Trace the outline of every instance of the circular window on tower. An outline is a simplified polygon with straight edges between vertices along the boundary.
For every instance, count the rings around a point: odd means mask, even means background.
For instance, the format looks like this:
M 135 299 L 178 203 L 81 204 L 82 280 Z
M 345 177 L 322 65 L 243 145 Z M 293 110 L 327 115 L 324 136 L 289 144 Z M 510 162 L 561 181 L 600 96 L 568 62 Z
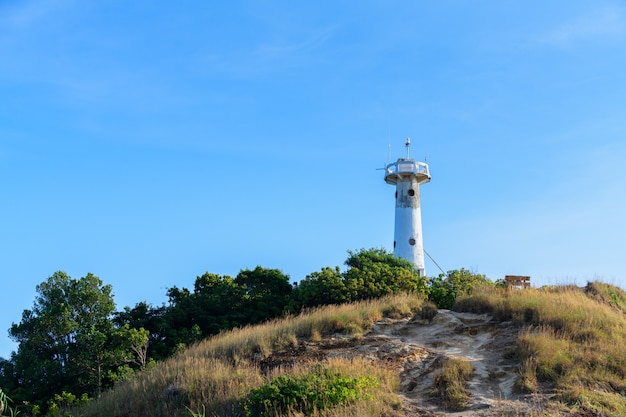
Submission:
M 413 189 L 409 189 L 408 191 L 408 195 L 412 197 L 415 195 L 415 191 Z
M 410 238 L 409 240 L 409 244 L 412 246 L 414 246 L 416 244 L 416 240 L 414 238 Z

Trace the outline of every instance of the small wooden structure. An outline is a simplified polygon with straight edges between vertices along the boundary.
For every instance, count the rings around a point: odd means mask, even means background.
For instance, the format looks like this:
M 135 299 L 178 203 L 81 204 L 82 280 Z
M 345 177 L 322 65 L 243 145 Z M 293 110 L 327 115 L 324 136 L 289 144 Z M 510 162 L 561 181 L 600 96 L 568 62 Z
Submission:
M 507 275 L 506 274 L 505 279 L 506 284 L 510 287 L 519 288 L 529 288 L 530 286 L 530 276 L 521 276 Z

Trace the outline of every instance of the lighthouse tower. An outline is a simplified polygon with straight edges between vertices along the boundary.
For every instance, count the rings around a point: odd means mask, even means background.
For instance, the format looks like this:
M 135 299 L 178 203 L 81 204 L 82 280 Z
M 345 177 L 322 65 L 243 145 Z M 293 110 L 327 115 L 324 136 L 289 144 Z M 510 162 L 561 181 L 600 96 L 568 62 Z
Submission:
M 406 158 L 400 158 L 395 162 L 387 165 L 385 171 L 385 182 L 396 186 L 395 203 L 394 255 L 408 260 L 413 263 L 421 276 L 425 276 L 424 251 L 423 247 L 419 185 L 429 182 L 431 178 L 427 164 L 410 158 L 410 138 L 406 139 Z

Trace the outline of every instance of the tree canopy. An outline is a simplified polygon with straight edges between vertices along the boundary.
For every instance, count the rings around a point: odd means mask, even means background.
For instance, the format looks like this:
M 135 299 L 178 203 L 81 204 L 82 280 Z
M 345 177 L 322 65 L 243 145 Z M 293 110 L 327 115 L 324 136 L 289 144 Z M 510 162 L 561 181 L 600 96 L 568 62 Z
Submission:
M 412 263 L 404 259 L 398 258 L 384 249 L 376 248 L 348 252 L 349 256 L 345 262 L 348 268 L 345 272 L 341 273 L 339 267 L 332 268 L 326 267 L 320 271 L 312 273 L 299 283 L 295 297 L 302 307 L 310 307 L 318 305 L 335 304 L 379 297 L 396 292 L 410 292 L 426 294 L 427 290 L 427 279 L 420 276 Z
M 449 309 L 453 306 L 458 296 L 470 294 L 473 290 L 482 286 L 490 286 L 495 284 L 484 275 L 475 273 L 461 267 L 461 270 L 452 270 L 447 272 L 447 274 L 441 274 L 431 280 L 429 291 L 429 299 L 435 303 L 438 308 Z
M 0 388 L 17 402 L 28 402 L 34 407 L 41 406 L 44 412 L 53 398 L 73 399 L 93 396 L 137 370 L 143 369 L 150 361 L 165 359 L 179 349 L 225 330 L 263 322 L 288 314 L 296 314 L 305 308 L 376 298 L 398 292 L 408 292 L 429 298 L 440 308 L 450 308 L 458 295 L 465 294 L 478 286 L 491 283 L 485 276 L 462 269 L 429 280 L 419 275 L 413 264 L 382 249 L 374 248 L 348 252 L 344 272 L 338 267 L 325 267 L 308 275 L 298 283 L 290 283 L 290 277 L 280 270 L 258 266 L 253 269 L 243 269 L 234 277 L 206 272 L 196 278 L 192 289 L 172 287 L 167 290 L 168 303 L 155 307 L 143 301 L 116 313 L 111 287 L 90 273 L 78 280 L 59 270 L 36 287 L 36 296 L 32 307 L 22 313 L 21 321 L 9 329 L 10 337 L 19 344 L 9 360 L 0 358 Z
M 111 285 L 103 285 L 102 281 L 91 273 L 77 280 L 60 271 L 55 273 L 36 288 L 37 294 L 32 308 L 23 312 L 21 322 L 10 327 L 9 334 L 19 344 L 11 359 L 10 375 L 5 374 L 4 378 L 11 377 L 18 390 L 13 399 L 33 401 L 51 398 L 54 394 L 64 392 L 95 395 L 105 386 L 110 386 L 116 378 L 117 373 L 124 364 L 143 362 L 139 356 L 147 341 L 147 332 L 141 329 L 131 329 L 127 327 L 115 327 L 110 319 L 115 309 Z

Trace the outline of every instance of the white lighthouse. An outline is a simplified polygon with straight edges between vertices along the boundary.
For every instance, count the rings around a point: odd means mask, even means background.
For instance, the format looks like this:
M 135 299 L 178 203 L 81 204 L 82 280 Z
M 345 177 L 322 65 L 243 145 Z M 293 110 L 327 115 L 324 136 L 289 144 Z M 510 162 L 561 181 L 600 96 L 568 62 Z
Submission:
M 420 184 L 429 182 L 431 178 L 427 164 L 410 158 L 410 138 L 406 139 L 406 158 L 400 158 L 395 162 L 387 165 L 385 171 L 385 181 L 389 184 L 396 186 L 395 203 L 394 255 L 411 261 L 419 272 L 420 277 L 425 275 L 424 251 L 423 246 L 420 201 Z

